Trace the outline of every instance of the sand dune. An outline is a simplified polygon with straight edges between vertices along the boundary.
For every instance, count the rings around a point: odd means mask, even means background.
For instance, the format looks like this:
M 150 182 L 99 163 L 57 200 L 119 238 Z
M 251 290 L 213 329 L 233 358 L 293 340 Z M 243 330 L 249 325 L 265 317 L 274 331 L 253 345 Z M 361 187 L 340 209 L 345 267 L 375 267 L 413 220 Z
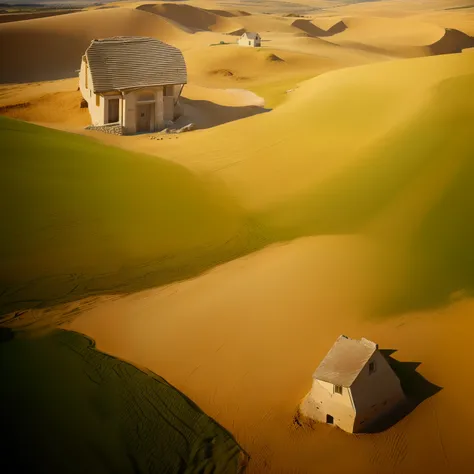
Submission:
M 436 55 L 443 54 L 460 53 L 463 49 L 472 48 L 474 47 L 474 37 L 470 36 L 463 32 L 455 29 L 446 29 L 445 33 L 441 39 L 434 43 L 428 46 L 429 53 Z
M 262 209 L 282 201 L 281 177 L 285 176 L 285 201 L 295 194 L 305 193 L 323 180 L 337 173 L 341 166 L 354 165 L 367 149 L 392 130 L 407 122 L 430 95 L 430 87 L 454 74 L 468 74 L 473 72 L 474 62 L 466 55 L 445 55 L 441 57 L 422 58 L 404 61 L 398 64 L 394 61 L 354 68 L 327 73 L 307 82 L 291 94 L 290 99 L 271 113 L 248 118 L 244 121 L 226 124 L 223 130 L 205 130 L 196 135 L 184 136 L 178 146 L 165 142 L 155 152 L 187 166 L 191 163 L 203 169 L 215 171 L 237 195 L 239 200 L 254 209 Z M 289 204 L 285 214 L 290 220 L 298 217 Z M 266 153 L 260 153 L 260 144 L 264 144 Z M 361 114 L 360 110 L 368 110 L 369 104 L 371 113 Z M 242 144 L 240 140 L 242 136 L 248 137 Z M 285 63 L 273 65 L 287 67 Z M 294 142 L 299 144 L 296 153 Z
M 207 31 L 212 31 L 221 32 L 230 31 L 237 28 L 239 25 L 234 23 L 223 15 L 219 15 L 206 10 L 185 4 L 164 3 L 160 4 L 140 5 L 137 9 L 154 13 L 172 22 L 176 25 L 186 28 L 188 32 Z
M 190 82 L 205 86 L 220 87 L 233 87 L 248 88 L 249 84 L 262 84 L 273 81 L 281 81 L 289 77 L 314 76 L 317 72 L 326 68 L 331 63 L 331 59 L 314 57 L 293 51 L 281 51 L 270 46 L 264 49 L 243 48 L 236 45 L 225 45 L 213 47 L 211 55 L 208 48 L 191 51 L 185 54 L 189 72 Z M 268 57 L 273 54 L 285 61 L 269 61 Z M 240 84 L 235 86 L 236 81 Z
M 431 24 L 420 19 L 402 18 L 375 18 L 371 17 L 357 18 L 343 18 L 347 28 L 336 36 L 333 40 L 341 45 L 347 45 L 362 44 L 372 47 L 376 47 L 396 52 L 405 48 L 423 47 L 439 39 L 444 32 L 439 26 Z
M 8 14 L 8 13 L 0 15 L 0 24 L 34 19 L 61 15 L 68 14 L 76 12 L 81 10 L 56 10 L 58 11 L 41 12 L 41 11 L 30 13 L 14 13 Z
M 243 16 L 238 18 L 238 23 L 248 31 L 258 31 L 261 35 L 263 40 L 265 40 L 266 33 L 270 32 L 287 33 L 294 33 L 294 30 L 291 25 L 292 19 L 290 18 L 285 18 L 272 15 L 257 14 L 253 14 L 250 16 Z
M 315 37 L 323 37 L 332 36 L 340 33 L 347 29 L 346 25 L 342 20 L 336 23 L 327 30 L 320 28 L 313 23 L 309 20 L 298 19 L 293 22 L 292 26 L 310 36 Z
M 79 106 L 81 99 L 80 93 L 76 91 L 77 86 L 75 83 L 76 87 L 71 87 L 72 90 L 65 92 L 53 92 L 44 94 L 25 102 L 15 103 L 11 103 L 5 106 L 0 106 L 0 115 L 4 115 L 13 118 L 36 123 L 46 124 L 57 128 L 73 130 L 82 129 L 90 124 L 90 116 L 87 109 L 81 109 Z
M 5 24 L 0 24 L 0 43 L 9 46 L 0 48 L 0 83 L 16 83 L 51 80 L 77 76 L 81 58 L 92 39 L 121 35 L 140 35 L 156 37 L 165 41 L 172 41 L 184 34 L 182 30 L 156 15 L 132 9 L 117 8 L 108 10 L 92 10 L 72 14 Z
M 250 13 L 243 11 L 238 11 L 240 10 L 235 11 L 217 10 L 212 9 L 208 9 L 209 12 L 215 14 L 219 16 L 228 17 L 233 17 L 248 16 L 252 15 Z
M 236 30 L 235 30 L 228 33 L 229 35 L 236 36 L 240 36 L 246 32 L 246 30 L 245 28 L 241 28 Z

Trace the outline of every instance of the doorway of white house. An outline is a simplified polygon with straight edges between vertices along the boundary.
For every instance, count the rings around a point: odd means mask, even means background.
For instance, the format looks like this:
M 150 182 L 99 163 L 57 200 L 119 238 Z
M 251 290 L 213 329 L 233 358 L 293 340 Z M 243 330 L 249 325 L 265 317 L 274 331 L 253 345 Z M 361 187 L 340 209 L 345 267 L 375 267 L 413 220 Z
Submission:
M 155 103 L 147 103 L 145 104 L 137 104 L 137 121 L 136 126 L 137 132 L 154 132 L 154 111 Z

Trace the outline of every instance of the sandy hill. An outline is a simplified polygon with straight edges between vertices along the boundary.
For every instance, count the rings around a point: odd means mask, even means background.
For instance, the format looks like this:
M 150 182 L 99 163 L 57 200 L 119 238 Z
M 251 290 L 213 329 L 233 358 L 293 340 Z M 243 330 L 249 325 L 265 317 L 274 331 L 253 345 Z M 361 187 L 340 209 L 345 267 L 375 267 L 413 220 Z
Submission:
M 75 12 L 80 10 L 58 10 L 46 11 L 44 12 L 40 11 L 28 13 L 4 13 L 0 14 L 0 23 L 7 23 L 47 17 L 67 14 Z
M 156 14 L 170 21 L 174 24 L 182 28 L 184 27 L 188 32 L 193 33 L 199 31 L 205 31 L 228 32 L 237 29 L 239 24 L 228 19 L 228 15 L 219 14 L 189 5 L 185 4 L 164 3 L 160 5 L 155 4 L 143 5 L 138 6 L 136 10 L 141 10 Z
M 430 44 L 440 38 L 443 33 L 443 29 L 428 22 L 425 22 L 420 19 L 402 18 L 353 17 L 343 19 L 347 28 L 331 40 L 341 45 L 348 47 L 356 47 L 378 49 L 387 51 L 395 54 L 398 52 L 405 53 L 412 49 L 412 55 L 423 55 L 423 47 Z
M 0 52 L 0 64 L 9 66 L 0 68 L 0 83 L 42 81 L 76 76 L 82 55 L 92 39 L 120 35 L 139 35 L 156 37 L 165 41 L 172 42 L 184 34 L 181 29 L 158 16 L 142 11 L 125 8 L 87 11 L 52 17 L 5 24 L 0 25 L 0 41 L 6 45 L 15 45 L 15 47 L 2 48 Z
M 280 176 L 286 176 L 285 199 L 294 191 L 303 190 L 310 183 L 315 183 L 336 171 L 339 164 L 347 164 L 375 140 L 406 121 L 424 100 L 430 86 L 453 74 L 471 73 L 473 65 L 471 58 L 464 53 L 440 58 L 423 58 L 365 66 L 343 70 L 333 71 L 308 81 L 290 95 L 291 99 L 271 113 L 250 118 L 244 121 L 225 125 L 225 130 L 216 129 L 183 136 L 179 148 L 165 143 L 156 152 L 177 160 L 181 163 L 198 160 L 208 169 L 221 169 L 218 174 L 235 186 L 240 198 L 254 207 L 281 200 Z M 233 145 L 221 150 L 221 137 L 225 137 L 226 142 Z M 360 114 L 360 110 L 371 106 L 371 114 Z M 265 144 L 266 153 L 261 153 L 257 142 Z M 241 135 L 248 139 L 243 144 L 238 140 Z M 240 188 L 242 176 L 245 176 L 245 184 Z M 199 140 L 200 148 L 194 144 Z M 269 167 L 274 171 L 268 175 Z

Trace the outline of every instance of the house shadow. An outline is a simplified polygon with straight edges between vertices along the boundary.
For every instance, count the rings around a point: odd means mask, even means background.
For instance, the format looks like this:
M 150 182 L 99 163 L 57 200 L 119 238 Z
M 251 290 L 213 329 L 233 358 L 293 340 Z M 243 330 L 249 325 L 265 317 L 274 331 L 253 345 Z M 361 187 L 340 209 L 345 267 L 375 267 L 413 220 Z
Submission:
M 364 433 L 380 433 L 390 428 L 407 416 L 419 405 L 426 400 L 439 392 L 443 389 L 427 380 L 416 370 L 422 362 L 401 362 L 392 357 L 396 350 L 390 349 L 383 349 L 379 351 L 387 361 L 399 379 L 404 393 L 406 397 L 406 402 L 399 405 L 393 412 L 368 426 Z
M 196 129 L 205 129 L 210 128 L 230 122 L 265 113 L 271 111 L 271 109 L 256 105 L 238 106 L 226 106 L 205 100 L 192 100 L 183 97 L 181 100 L 184 110 L 183 116 L 177 121 L 177 125 L 180 126 L 190 122 L 194 123 Z

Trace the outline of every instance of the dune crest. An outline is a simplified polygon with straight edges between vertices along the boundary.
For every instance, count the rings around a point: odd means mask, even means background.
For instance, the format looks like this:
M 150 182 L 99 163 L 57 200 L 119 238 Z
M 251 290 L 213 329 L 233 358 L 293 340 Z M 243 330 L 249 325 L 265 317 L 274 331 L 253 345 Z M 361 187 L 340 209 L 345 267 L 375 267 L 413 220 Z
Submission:
M 291 25 L 309 36 L 314 37 L 326 37 L 333 36 L 340 33 L 344 31 L 348 28 L 346 24 L 342 20 L 336 23 L 332 26 L 329 29 L 325 30 L 317 26 L 310 20 L 300 19 L 296 19 Z
M 470 36 L 462 31 L 455 29 L 446 28 L 443 36 L 437 41 L 427 47 L 431 54 L 436 55 L 446 54 L 459 53 L 466 49 L 474 47 L 474 37 Z
M 193 6 L 185 4 L 163 3 L 165 4 L 153 4 L 141 5 L 136 8 L 139 10 L 143 10 L 157 15 L 171 22 L 180 28 L 192 33 L 200 31 L 211 31 L 222 32 L 231 30 L 239 25 L 233 22 L 228 18 L 235 16 L 230 14 L 225 16 L 224 12 L 217 14 L 207 10 Z

